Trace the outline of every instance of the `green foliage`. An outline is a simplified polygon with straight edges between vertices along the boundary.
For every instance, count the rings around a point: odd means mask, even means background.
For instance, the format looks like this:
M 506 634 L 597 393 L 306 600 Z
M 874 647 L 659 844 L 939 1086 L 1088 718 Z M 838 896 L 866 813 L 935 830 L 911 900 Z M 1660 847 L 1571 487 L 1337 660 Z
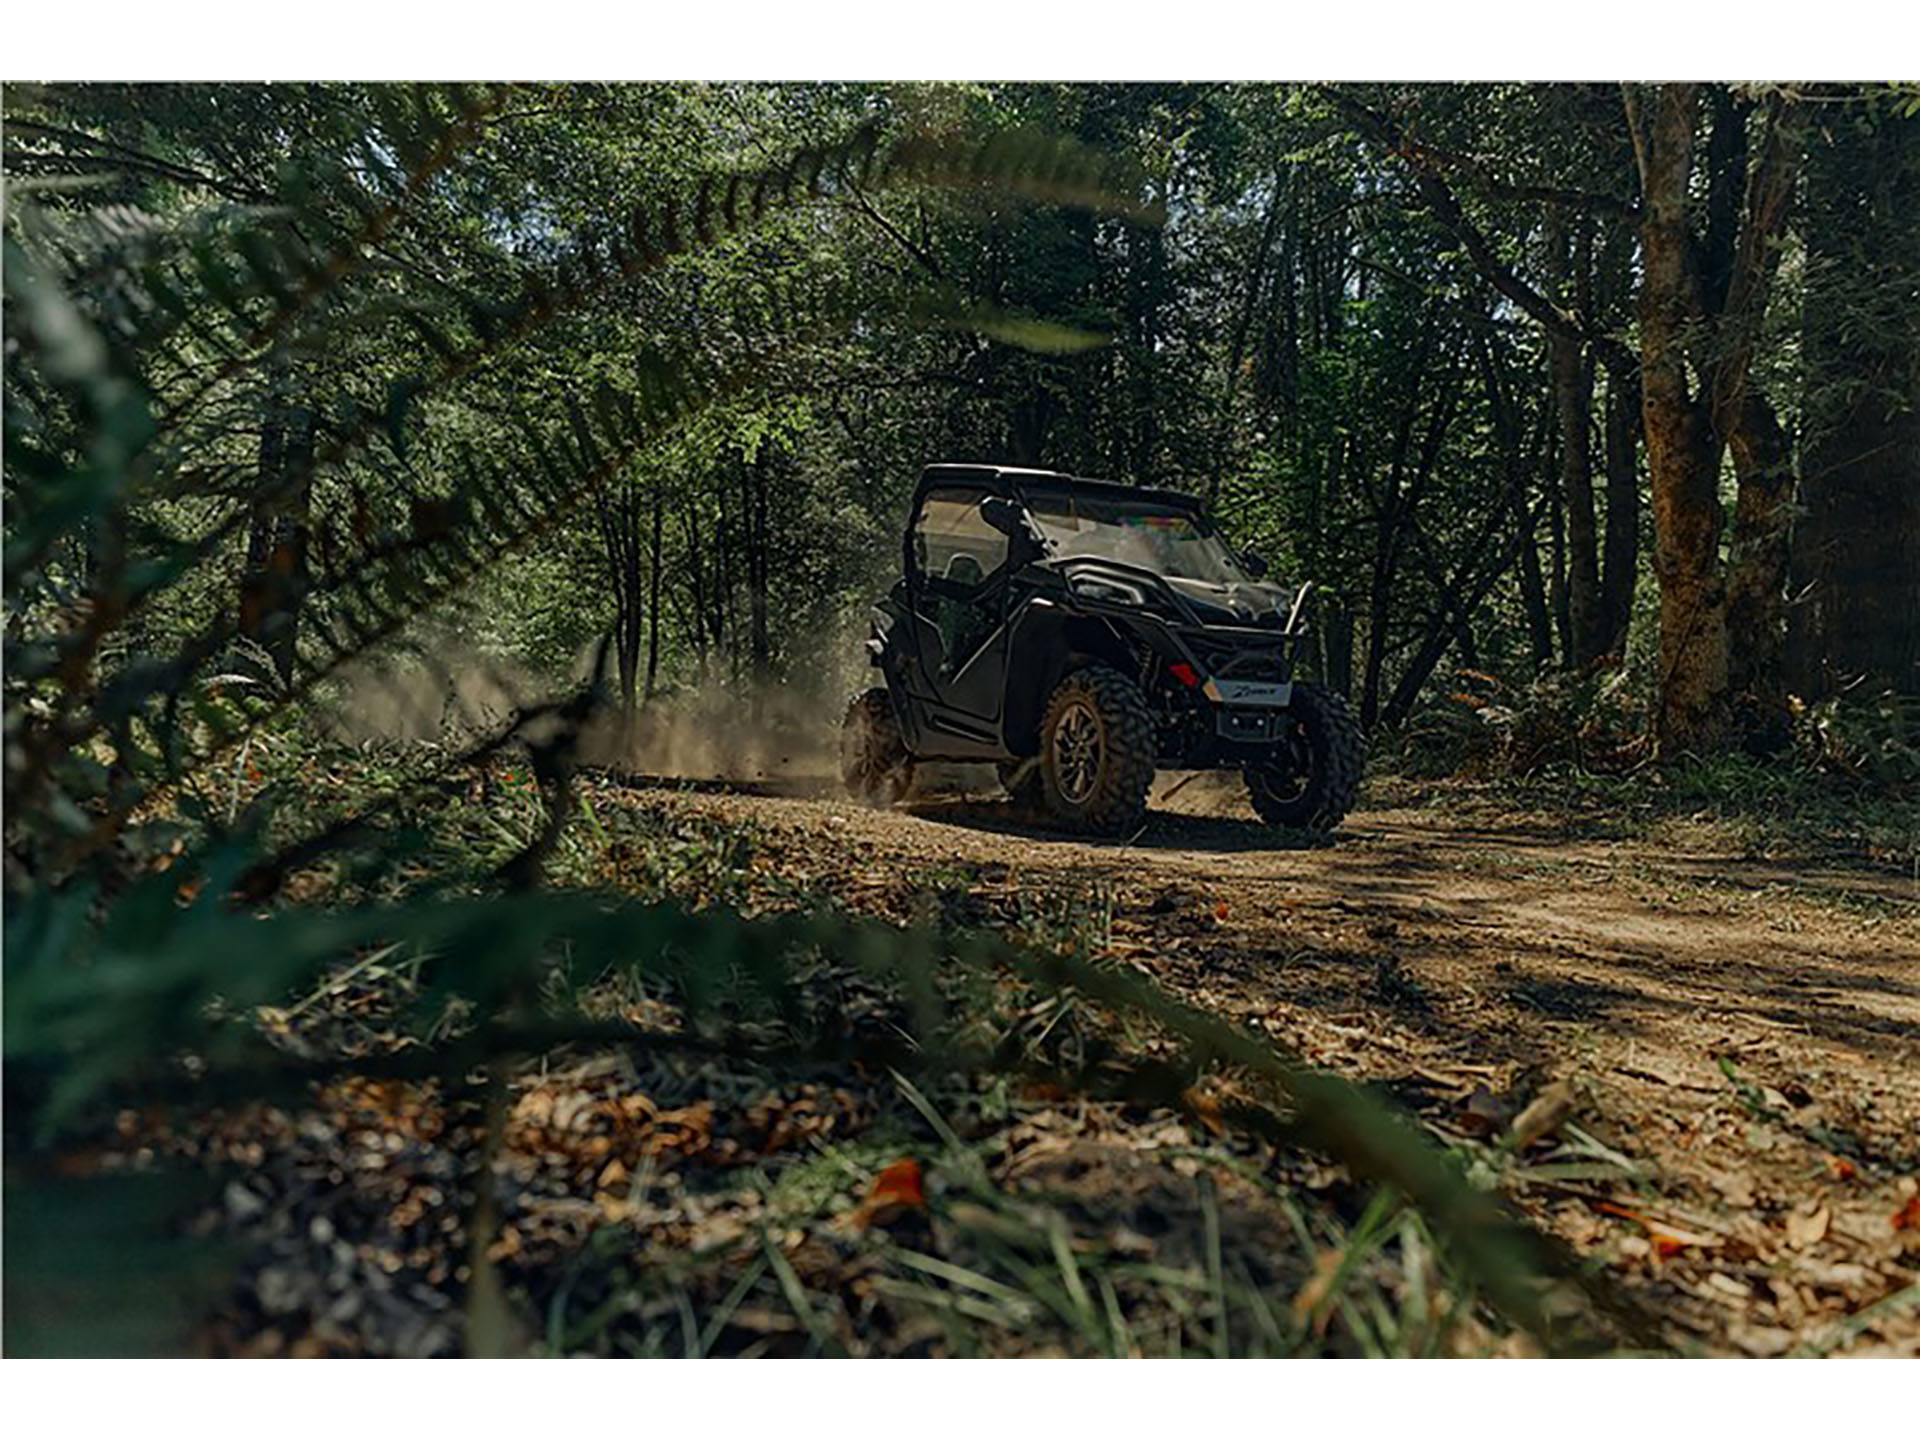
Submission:
M 1891 787 L 1920 788 L 1920 697 L 1904 696 L 1889 690 L 1878 693 L 1839 695 L 1803 708 L 1796 717 L 1796 742 L 1805 763 L 1824 772 Z
M 1388 762 L 1405 773 L 1428 778 L 1455 775 L 1489 779 L 1526 778 L 1557 768 L 1618 775 L 1646 764 L 1648 678 L 1642 669 L 1598 668 L 1579 675 L 1549 673 L 1520 688 L 1485 672 L 1461 669 L 1452 676 L 1454 691 L 1431 697 L 1394 739 Z

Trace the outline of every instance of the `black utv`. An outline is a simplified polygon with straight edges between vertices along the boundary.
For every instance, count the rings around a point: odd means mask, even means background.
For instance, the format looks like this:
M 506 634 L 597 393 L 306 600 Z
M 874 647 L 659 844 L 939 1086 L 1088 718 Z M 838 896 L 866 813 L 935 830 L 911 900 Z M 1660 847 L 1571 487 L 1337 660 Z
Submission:
M 1139 825 L 1156 768 L 1243 770 L 1255 812 L 1273 826 L 1327 831 L 1339 823 L 1355 801 L 1362 761 L 1362 736 L 1342 695 L 1292 677 L 1304 595 L 1264 584 L 1260 557 L 1234 554 L 1193 496 L 1032 470 L 944 463 L 928 467 L 918 480 L 904 546 L 904 576 L 875 608 L 868 655 L 886 681 L 855 696 L 846 713 L 840 748 L 843 778 L 854 794 L 877 804 L 904 796 L 917 761 L 991 762 L 1016 799 L 1040 802 L 1070 829 L 1099 834 L 1129 834 Z

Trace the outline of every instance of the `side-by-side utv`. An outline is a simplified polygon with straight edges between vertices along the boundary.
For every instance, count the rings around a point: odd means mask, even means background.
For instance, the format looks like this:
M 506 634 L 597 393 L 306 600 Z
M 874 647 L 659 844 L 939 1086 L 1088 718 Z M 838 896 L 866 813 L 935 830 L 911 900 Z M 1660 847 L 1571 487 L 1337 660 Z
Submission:
M 1032 470 L 944 463 L 928 467 L 918 481 L 904 544 L 904 576 L 874 609 L 869 656 L 885 680 L 851 701 L 841 735 L 842 775 L 853 793 L 879 804 L 904 795 L 917 761 L 991 762 L 1016 798 L 1040 802 L 1068 828 L 1099 834 L 1127 834 L 1139 825 L 1156 769 L 1241 769 L 1256 813 L 1274 827 L 1327 830 L 1338 824 L 1355 801 L 1362 761 L 1362 736 L 1342 695 L 1292 677 L 1304 595 L 1263 583 L 1264 563 L 1254 554 L 1235 555 L 1193 496 Z

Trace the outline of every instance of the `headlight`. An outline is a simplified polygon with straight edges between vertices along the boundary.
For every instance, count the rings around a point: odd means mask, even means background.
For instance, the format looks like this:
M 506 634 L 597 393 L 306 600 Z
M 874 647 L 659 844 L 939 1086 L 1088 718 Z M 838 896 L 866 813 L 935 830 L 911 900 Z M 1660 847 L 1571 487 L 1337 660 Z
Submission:
M 1099 602 L 1145 606 L 1146 601 L 1145 593 L 1139 588 L 1125 582 L 1105 578 L 1075 577 L 1071 582 L 1072 591 L 1078 597 Z

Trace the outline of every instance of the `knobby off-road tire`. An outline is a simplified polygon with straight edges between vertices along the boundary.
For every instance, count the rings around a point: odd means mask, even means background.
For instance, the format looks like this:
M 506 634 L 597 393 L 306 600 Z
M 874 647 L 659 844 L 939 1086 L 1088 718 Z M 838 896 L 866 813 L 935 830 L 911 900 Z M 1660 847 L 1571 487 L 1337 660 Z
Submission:
M 1352 808 L 1357 798 L 1364 758 L 1364 739 L 1344 695 L 1308 682 L 1294 686 L 1292 709 L 1298 721 L 1291 764 L 1246 768 L 1245 776 L 1252 805 L 1263 822 L 1274 827 L 1325 832 L 1334 829 Z
M 875 687 L 855 695 L 848 705 L 840 736 L 840 762 L 843 782 L 854 797 L 870 805 L 887 805 L 904 798 L 912 779 L 912 763 L 886 688 Z
M 1155 733 L 1152 717 L 1138 688 L 1118 672 L 1104 665 L 1092 665 L 1064 676 L 1050 695 L 1041 725 L 1040 777 L 1042 794 L 1049 811 L 1066 826 L 1084 833 L 1112 835 L 1128 833 L 1141 822 L 1155 770 Z

